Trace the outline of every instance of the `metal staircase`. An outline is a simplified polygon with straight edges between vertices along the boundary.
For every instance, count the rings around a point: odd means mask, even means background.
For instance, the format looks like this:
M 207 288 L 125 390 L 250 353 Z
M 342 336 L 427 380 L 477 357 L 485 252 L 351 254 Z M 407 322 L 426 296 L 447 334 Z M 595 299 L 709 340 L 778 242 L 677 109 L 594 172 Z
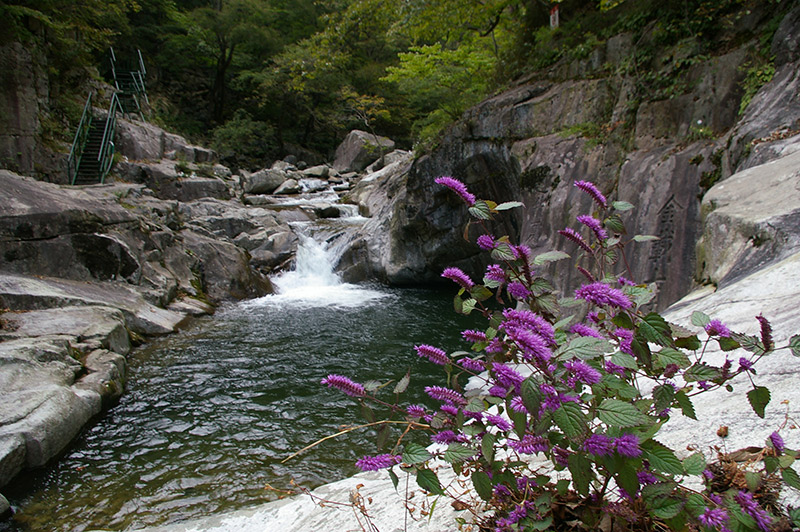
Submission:
M 145 84 L 146 70 L 141 52 L 137 50 L 137 60 L 125 65 L 118 63 L 113 48 L 110 48 L 111 71 L 115 86 L 119 95 L 122 112 L 126 115 L 137 114 L 142 121 L 146 121 L 144 109 L 149 105 Z

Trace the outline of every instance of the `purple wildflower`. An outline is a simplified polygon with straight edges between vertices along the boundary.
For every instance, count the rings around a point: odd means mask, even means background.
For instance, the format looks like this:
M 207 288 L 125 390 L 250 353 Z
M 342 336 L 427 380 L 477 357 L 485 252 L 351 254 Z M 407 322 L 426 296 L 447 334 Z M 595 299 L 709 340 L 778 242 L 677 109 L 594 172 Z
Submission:
M 659 479 L 651 472 L 647 470 L 644 470 L 637 473 L 637 479 L 640 485 L 645 486 L 643 485 L 648 485 L 657 483 Z
M 581 215 L 577 217 L 577 221 L 589 228 L 595 235 L 598 240 L 605 240 L 608 236 L 600 221 L 591 216 L 587 215 Z
M 672 378 L 676 375 L 680 368 L 677 364 L 672 363 L 666 365 L 663 372 L 664 377 L 668 378 Z
M 729 519 L 727 512 L 722 508 L 717 508 L 711 509 L 706 506 L 704 513 L 698 516 L 698 521 L 704 526 L 712 528 L 721 528 Z
M 485 349 L 486 353 L 491 354 L 495 354 L 504 352 L 504 347 L 502 343 L 499 338 L 495 337 L 489 343 Z
M 363 471 L 376 471 L 382 469 L 389 468 L 401 461 L 399 456 L 388 454 L 382 454 L 374 456 L 364 456 L 356 462 L 356 466 L 360 468 Z
M 751 493 L 744 491 L 739 491 L 737 495 L 734 496 L 735 501 L 739 504 L 743 512 L 751 516 L 755 520 L 757 527 L 766 532 L 768 532 L 772 520 L 768 513 L 763 510 L 754 499 Z
M 429 386 L 424 388 L 424 390 L 431 398 L 444 402 L 449 402 L 455 404 L 465 404 L 466 402 L 462 395 L 454 390 L 445 387 L 437 386 Z
M 431 436 L 431 441 L 435 443 L 440 443 L 447 444 L 455 442 L 460 441 L 461 438 L 454 431 L 450 430 L 444 430 Z
M 769 439 L 772 446 L 778 454 L 782 454 L 785 448 L 785 444 L 783 439 L 776 430 L 770 434 Z
M 560 407 L 562 403 L 561 397 L 555 388 L 551 385 L 543 382 L 539 387 L 541 392 L 545 396 L 541 403 L 541 408 L 543 412 L 549 411 L 553 411 Z
M 495 495 L 499 497 L 509 497 L 512 495 L 510 490 L 507 486 L 502 484 L 497 484 L 499 485 L 495 486 L 494 491 Z
M 321 380 L 321 384 L 326 385 L 337 389 L 348 395 L 355 397 L 362 397 L 366 395 L 365 388 L 361 385 L 344 376 L 335 374 L 331 374 Z
M 503 313 L 505 320 L 504 327 L 510 326 L 523 326 L 531 329 L 537 334 L 547 341 L 548 345 L 555 345 L 555 332 L 552 326 L 548 321 L 529 310 L 523 309 L 505 309 Z
M 620 351 L 628 354 L 633 356 L 634 354 L 632 347 L 632 343 L 634 335 L 633 331 L 623 328 L 619 328 L 614 331 L 614 335 L 618 337 Z
M 711 389 L 711 385 L 706 381 L 705 380 L 701 381 L 697 382 L 699 388 L 704 391 Z
M 722 505 L 724 501 L 723 497 L 719 494 L 715 493 L 712 493 L 708 494 L 709 499 L 714 503 L 718 505 Z
M 507 289 L 509 294 L 514 298 L 518 300 L 524 300 L 530 297 L 531 293 L 525 285 L 519 282 L 513 282 L 508 285 Z
M 598 338 L 602 339 L 603 337 L 599 332 L 592 328 L 580 323 L 576 323 L 570 328 L 570 332 L 584 337 L 591 337 Z
M 568 466 L 568 458 L 571 453 L 567 450 L 557 446 L 554 446 L 552 450 L 553 452 L 553 457 L 557 464 L 564 466 Z
M 495 248 L 496 244 L 494 238 L 490 235 L 484 234 L 477 237 L 477 245 L 482 249 L 489 251 Z
M 581 266 L 576 266 L 576 269 L 583 275 L 585 276 L 590 283 L 596 282 L 596 279 L 593 274 L 586 269 Z
M 539 436 L 535 436 L 531 434 L 525 434 L 520 441 L 512 440 L 507 440 L 508 446 L 517 452 L 523 454 L 534 454 L 540 452 L 547 452 L 549 449 L 549 442 L 545 437 Z
M 730 337 L 731 333 L 729 329 L 723 324 L 718 320 L 714 319 L 709 322 L 704 328 L 707 334 L 711 336 Z
M 440 411 L 444 413 L 454 417 L 458 415 L 459 411 L 460 410 L 456 407 L 450 404 L 445 404 L 440 407 Z
M 503 417 L 498 415 L 486 414 L 484 419 L 490 424 L 496 426 L 499 430 L 503 431 L 507 431 L 511 430 L 512 426 L 510 422 Z
M 487 267 L 484 277 L 486 280 L 493 281 L 500 283 L 505 282 L 505 273 L 501 265 L 496 264 L 492 264 Z
M 423 417 L 425 415 L 426 411 L 425 407 L 421 405 L 411 405 L 406 408 L 407 414 L 412 417 L 419 418 Z
M 505 386 L 498 384 L 494 384 L 496 385 L 491 386 L 489 390 L 489 396 L 503 398 L 507 395 L 510 388 L 509 386 Z
M 589 253 L 593 253 L 592 249 L 579 233 L 573 229 L 569 227 L 558 231 L 558 233 L 577 244 L 584 250 Z
M 618 276 L 618 283 L 623 286 L 634 286 L 637 284 L 636 283 L 622 276 Z
M 740 357 L 739 361 L 740 371 L 749 371 L 751 370 L 753 366 L 753 362 L 744 357 Z
M 582 361 L 576 359 L 568 361 L 563 366 L 577 378 L 577 380 L 585 384 L 590 385 L 600 382 L 602 376 L 598 371 Z
M 704 478 L 708 480 L 712 480 L 714 478 L 714 474 L 711 470 L 706 468 L 706 469 L 703 470 L 702 474 Z
M 458 360 L 457 363 L 463 368 L 469 371 L 476 373 L 480 373 L 485 369 L 483 361 L 466 357 L 465 357 Z
M 606 435 L 598 433 L 593 433 L 585 440 L 582 447 L 587 452 L 596 456 L 603 456 L 610 455 L 612 451 L 612 440 Z
M 602 320 L 600 319 L 599 312 L 595 311 L 589 311 L 586 316 L 586 320 L 599 324 Z
M 521 413 L 528 413 L 528 411 L 524 404 L 522 397 L 516 394 L 510 401 L 510 408 L 516 412 Z
M 614 374 L 624 377 L 625 368 L 614 363 L 606 360 L 605 365 L 605 369 L 607 373 Z
M 495 375 L 496 382 L 507 389 L 512 386 L 517 390 L 524 380 L 524 379 L 516 370 L 502 363 L 492 363 L 492 369 Z
M 541 336 L 527 329 L 514 327 L 506 331 L 510 339 L 516 343 L 522 350 L 523 356 L 526 360 L 534 359 L 541 364 L 547 364 L 551 357 L 552 353 Z
M 529 247 L 524 245 L 511 245 L 512 252 L 516 259 L 520 259 L 526 263 L 530 263 L 531 259 L 531 251 Z
M 470 206 L 474 205 L 476 201 L 475 196 L 468 191 L 466 185 L 460 181 L 452 177 L 447 176 L 443 176 L 435 179 L 436 183 L 447 187 L 455 192 Z
M 607 207 L 607 201 L 605 197 L 593 183 L 586 181 L 581 180 L 575 182 L 574 186 L 580 189 L 589 194 L 600 207 L 605 208 Z
M 446 365 L 451 361 L 444 350 L 425 344 L 414 346 L 414 348 L 420 357 L 425 358 L 434 363 L 440 365 Z
M 449 279 L 455 282 L 464 288 L 468 290 L 474 286 L 473 282 L 466 273 L 465 273 L 460 269 L 456 267 L 449 267 L 442 272 L 441 277 Z
M 593 304 L 600 306 L 608 305 L 626 309 L 631 308 L 632 304 L 628 297 L 621 291 L 601 282 L 598 282 L 584 285 L 575 292 L 575 299 L 583 299 Z
M 482 421 L 483 417 L 483 412 L 476 412 L 468 410 L 464 410 L 463 413 L 465 417 L 466 418 L 470 419 L 474 419 L 478 421 Z
M 468 341 L 474 343 L 487 341 L 487 337 L 485 333 L 481 331 L 475 330 L 466 330 L 461 333 L 463 338 Z
M 639 438 L 633 434 L 626 433 L 614 440 L 614 445 L 618 454 L 625 457 L 634 458 L 639 456 L 643 453 L 639 447 Z
M 774 343 L 772 335 L 772 330 L 771 326 L 769 322 L 763 315 L 759 314 L 756 318 L 760 324 L 760 329 L 762 342 L 766 350 L 770 350 L 774 347 Z

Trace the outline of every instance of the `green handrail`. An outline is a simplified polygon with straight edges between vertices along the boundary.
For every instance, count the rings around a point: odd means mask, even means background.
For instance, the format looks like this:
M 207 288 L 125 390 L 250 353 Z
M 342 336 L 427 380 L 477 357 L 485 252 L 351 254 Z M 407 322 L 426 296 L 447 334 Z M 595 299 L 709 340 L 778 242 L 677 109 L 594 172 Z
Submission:
M 100 183 L 103 184 L 105 178 L 112 166 L 115 152 L 114 136 L 116 127 L 117 113 L 118 109 L 121 110 L 121 105 L 116 91 L 112 96 L 104 131 L 97 159 L 99 170 Z
M 87 136 L 90 129 L 93 118 L 91 110 L 93 92 L 89 92 L 83 111 L 68 157 L 68 176 L 70 183 L 74 185 L 77 175 Z

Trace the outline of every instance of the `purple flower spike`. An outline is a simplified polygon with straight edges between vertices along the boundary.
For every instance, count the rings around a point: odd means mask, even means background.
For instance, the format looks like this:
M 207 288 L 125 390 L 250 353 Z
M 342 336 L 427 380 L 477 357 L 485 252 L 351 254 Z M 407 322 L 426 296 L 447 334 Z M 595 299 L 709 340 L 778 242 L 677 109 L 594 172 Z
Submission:
M 414 348 L 419 356 L 425 358 L 434 363 L 440 365 L 447 365 L 450 361 L 448 355 L 441 349 L 428 345 L 422 344 L 424 345 L 415 346 Z
M 585 384 L 590 385 L 598 383 L 602 378 L 601 374 L 596 370 L 584 362 L 577 360 L 572 360 L 565 363 L 564 367 L 574 375 L 577 380 Z
M 406 408 L 407 414 L 412 417 L 421 418 L 425 415 L 426 411 L 425 407 L 421 405 L 411 405 Z
M 761 339 L 765 349 L 769 350 L 774 347 L 774 343 L 772 335 L 772 328 L 768 320 L 760 314 L 756 318 L 760 324 Z
M 362 397 L 366 395 L 366 392 L 363 386 L 342 375 L 332 374 L 321 380 L 321 384 L 337 389 L 348 395 L 355 397 Z
M 729 329 L 723 324 L 718 320 L 714 319 L 709 322 L 704 328 L 707 333 L 711 336 L 730 337 L 731 333 Z
M 769 531 L 770 525 L 772 520 L 768 513 L 763 510 L 754 499 L 751 493 L 744 491 L 739 491 L 737 495 L 734 496 L 735 501 L 739 504 L 743 512 L 751 516 L 755 521 L 757 526 L 765 532 Z
M 592 337 L 602 339 L 603 337 L 598 331 L 592 328 L 580 323 L 576 323 L 570 328 L 570 332 L 577 335 L 585 337 Z
M 595 235 L 598 240 L 604 240 L 608 237 L 607 233 L 603 227 L 601 222 L 593 217 L 588 215 L 581 215 L 577 217 L 577 221 L 589 228 Z
M 535 436 L 531 434 L 525 434 L 520 441 L 510 440 L 507 441 L 509 447 L 521 454 L 534 454 L 540 452 L 547 452 L 549 449 L 549 442 L 545 437 L 539 436 Z
M 607 201 L 605 197 L 593 183 L 586 181 L 575 181 L 574 186 L 580 189 L 589 194 L 600 207 L 605 208 L 607 207 Z
M 474 359 L 467 357 L 463 357 L 456 362 L 463 368 L 474 373 L 479 373 L 485 370 L 484 362 L 480 360 Z
M 363 471 L 375 471 L 392 467 L 401 461 L 400 456 L 388 454 L 380 454 L 382 455 L 370 456 L 364 456 L 356 462 L 356 466 L 360 468 Z
M 462 338 L 470 342 L 476 343 L 479 342 L 483 342 L 487 341 L 486 333 L 476 330 L 466 330 L 462 332 Z
M 447 176 L 443 176 L 436 179 L 435 182 L 449 188 L 458 194 L 469 206 L 473 206 L 475 204 L 476 200 L 475 196 L 468 191 L 466 185 L 460 181 L 452 177 Z
M 628 309 L 632 307 L 631 301 L 623 292 L 604 283 L 599 282 L 584 285 L 575 292 L 575 299 L 583 299 L 593 304 L 600 306 L 612 306 L 624 309 Z
M 744 357 L 740 357 L 739 361 L 740 371 L 742 371 L 746 372 L 751 370 L 753 366 L 753 362 L 748 359 Z
M 514 282 L 509 284 L 507 288 L 510 295 L 514 298 L 518 300 L 524 300 L 530 297 L 531 293 L 522 283 Z
M 496 426 L 499 430 L 503 431 L 507 431 L 511 430 L 512 426 L 510 422 L 503 417 L 498 415 L 486 414 L 484 419 L 490 424 Z
M 579 233 L 578 233 L 573 229 L 568 227 L 558 231 L 561 235 L 577 244 L 588 253 L 593 253 L 592 249 Z
M 639 447 L 639 441 L 638 437 L 632 434 L 624 434 L 613 441 L 618 454 L 621 456 L 633 458 L 640 456 L 643 453 Z
M 505 281 L 505 273 L 501 265 L 496 264 L 488 265 L 486 272 L 484 276 L 487 280 L 501 283 Z
M 782 454 L 785 448 L 785 444 L 783 439 L 778 432 L 773 432 L 769 437 L 770 442 L 772 446 L 778 454 Z
M 612 440 L 604 434 L 594 433 L 589 436 L 583 443 L 583 449 L 587 452 L 596 456 L 606 456 L 611 454 L 612 450 Z
M 698 521 L 706 527 L 719 529 L 728 522 L 729 517 L 724 508 L 717 508 L 711 509 L 706 506 L 704 513 L 698 516 Z
M 473 281 L 469 277 L 469 276 L 460 269 L 456 267 L 449 267 L 442 272 L 441 277 L 449 279 L 455 282 L 460 285 L 467 290 L 471 289 L 474 285 Z
M 482 249 L 489 251 L 495 248 L 496 244 L 494 238 L 490 235 L 484 234 L 477 237 L 477 245 Z
M 466 402 L 461 394 L 451 389 L 439 386 L 427 386 L 424 390 L 428 395 L 434 399 L 445 402 L 449 402 L 455 404 L 465 404 Z

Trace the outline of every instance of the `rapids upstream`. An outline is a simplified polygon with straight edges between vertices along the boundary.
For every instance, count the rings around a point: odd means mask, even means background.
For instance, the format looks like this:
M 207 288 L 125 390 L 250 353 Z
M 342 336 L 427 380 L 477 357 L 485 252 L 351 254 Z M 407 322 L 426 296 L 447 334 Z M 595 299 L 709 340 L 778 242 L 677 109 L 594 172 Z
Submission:
M 410 368 L 412 375 L 409 402 L 430 402 L 421 394 L 424 385 L 445 383 L 437 367 L 417 357 L 413 345 L 427 342 L 449 351 L 465 348 L 458 333 L 476 325 L 476 320 L 457 316 L 451 308 L 454 291 L 402 290 L 341 283 L 332 272 L 327 252 L 313 238 L 302 238 L 295 270 L 274 279 L 278 294 L 227 307 L 178 334 L 158 340 L 131 354 L 128 390 L 118 405 L 83 433 L 57 464 L 19 479 L 6 492 L 17 513 L 13 520 L 0 525 L 1 532 L 124 530 L 166 524 L 252 506 L 275 498 L 294 483 L 310 488 L 356 473 L 353 462 L 362 455 L 376 453 L 375 433 L 366 428 L 326 442 L 283 464 L 281 460 L 312 442 L 338 431 L 342 425 L 363 423 L 355 401 L 319 384 L 328 373 L 340 373 L 359 381 L 398 379 Z

